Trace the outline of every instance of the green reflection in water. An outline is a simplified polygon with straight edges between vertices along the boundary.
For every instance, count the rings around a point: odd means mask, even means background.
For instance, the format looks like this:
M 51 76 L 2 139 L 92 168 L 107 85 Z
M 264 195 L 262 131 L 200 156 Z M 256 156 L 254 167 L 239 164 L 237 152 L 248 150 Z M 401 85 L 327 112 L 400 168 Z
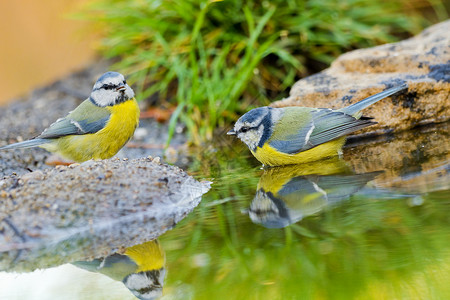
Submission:
M 448 174 L 448 149 L 444 143 L 443 155 L 423 155 L 411 158 L 408 151 L 401 152 L 409 167 L 396 164 L 391 168 L 378 164 L 379 169 L 370 168 L 371 157 L 376 162 L 380 157 L 362 155 L 357 166 L 359 177 L 351 171 L 356 167 L 351 161 L 333 166 L 331 172 L 323 166 L 315 167 L 314 175 L 294 172 L 279 175 L 270 183 L 260 176 L 273 176 L 262 170 L 243 152 L 215 156 L 216 161 L 209 169 L 209 175 L 215 183 L 198 208 L 175 228 L 160 239 L 167 253 L 168 274 L 165 294 L 178 299 L 389 299 L 450 299 L 450 289 L 447 283 L 450 278 L 450 232 Z M 257 193 L 264 186 L 275 193 L 288 188 L 277 181 L 302 183 L 317 194 L 307 201 L 316 205 L 286 228 L 269 228 L 253 223 L 248 214 Z M 284 202 L 293 212 L 309 207 L 301 203 L 296 207 L 291 203 Z M 398 156 L 398 152 L 389 152 L 391 143 L 382 140 L 384 150 L 391 156 Z M 426 185 L 415 184 L 421 189 L 410 188 L 424 173 Z M 340 195 L 339 200 L 330 205 L 330 195 Z M 434 170 L 438 170 L 435 181 L 428 174 Z M 199 173 L 206 173 L 198 164 Z M 371 145 L 370 150 L 376 149 L 377 145 Z M 402 190 L 402 181 L 407 183 Z M 395 189 L 387 183 L 394 183 Z M 370 162 L 363 166 L 364 160 Z M 423 147 L 432 147 L 425 143 Z

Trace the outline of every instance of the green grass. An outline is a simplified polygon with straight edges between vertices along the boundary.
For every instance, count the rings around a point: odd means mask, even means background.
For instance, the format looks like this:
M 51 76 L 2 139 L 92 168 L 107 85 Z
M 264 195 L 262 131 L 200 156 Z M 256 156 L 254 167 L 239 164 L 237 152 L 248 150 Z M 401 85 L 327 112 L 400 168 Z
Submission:
M 266 104 L 283 93 L 299 78 L 323 68 L 340 54 L 351 49 L 367 47 L 396 40 L 420 31 L 425 25 L 424 19 L 414 12 L 404 13 L 405 0 L 381 1 L 355 0 L 334 0 L 212 1 L 191 0 L 185 1 L 119 0 L 96 0 L 87 8 L 88 16 L 102 31 L 101 53 L 107 58 L 118 58 L 114 68 L 126 74 L 136 88 L 138 100 L 157 95 L 160 101 L 174 103 L 177 107 L 170 121 L 172 133 L 176 123 L 182 121 L 187 127 L 190 140 L 197 145 L 211 139 L 216 128 L 227 127 L 242 113 L 255 106 Z M 433 7 L 438 8 L 444 4 L 433 0 Z

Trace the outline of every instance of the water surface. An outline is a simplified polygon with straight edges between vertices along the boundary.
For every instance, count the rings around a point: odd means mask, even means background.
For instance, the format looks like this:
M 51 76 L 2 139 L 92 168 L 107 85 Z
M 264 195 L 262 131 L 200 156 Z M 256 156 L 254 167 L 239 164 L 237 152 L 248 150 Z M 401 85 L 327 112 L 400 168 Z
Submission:
M 213 181 L 212 189 L 204 196 L 199 206 L 173 229 L 159 237 L 160 250 L 156 258 L 144 251 L 146 270 L 153 274 L 165 274 L 159 283 L 163 294 L 162 299 L 450 299 L 450 218 L 448 212 L 450 208 L 450 143 L 447 123 L 410 132 L 362 141 L 352 141 L 345 150 L 343 159 L 331 159 L 305 165 L 263 170 L 243 145 L 225 140 L 218 146 L 199 151 L 189 170 L 199 179 Z M 64 294 L 65 299 L 136 299 L 117 274 L 113 275 L 106 269 L 81 268 L 82 263 L 68 261 L 64 266 L 16 274 L 13 265 L 10 271 L 0 273 L 0 298 L 13 299 L 53 299 Z M 127 263 L 131 257 L 123 248 L 119 256 L 114 256 L 114 263 Z M 112 258 L 92 258 L 85 261 L 84 267 L 96 259 L 101 263 Z M 163 255 L 166 261 L 163 265 L 150 262 L 161 262 Z M 138 268 L 126 272 L 139 273 Z

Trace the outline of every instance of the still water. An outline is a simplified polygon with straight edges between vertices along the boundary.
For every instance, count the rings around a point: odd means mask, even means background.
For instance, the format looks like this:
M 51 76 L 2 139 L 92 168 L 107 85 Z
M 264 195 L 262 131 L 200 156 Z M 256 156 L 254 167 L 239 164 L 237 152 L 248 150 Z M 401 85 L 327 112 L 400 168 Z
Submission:
M 448 123 L 439 126 L 363 141 L 350 141 L 342 159 L 330 159 L 305 165 L 262 170 L 256 161 L 241 144 L 228 141 L 219 141 L 220 146 L 199 152 L 189 167 L 191 173 L 198 179 L 213 181 L 212 187 L 192 213 L 158 239 L 124 249 L 106 257 L 100 256 L 33 271 L 15 270 L 13 260 L 10 270 L 0 273 L 0 299 L 128 299 L 160 297 L 164 299 L 450 299 L 450 174 L 450 144 Z

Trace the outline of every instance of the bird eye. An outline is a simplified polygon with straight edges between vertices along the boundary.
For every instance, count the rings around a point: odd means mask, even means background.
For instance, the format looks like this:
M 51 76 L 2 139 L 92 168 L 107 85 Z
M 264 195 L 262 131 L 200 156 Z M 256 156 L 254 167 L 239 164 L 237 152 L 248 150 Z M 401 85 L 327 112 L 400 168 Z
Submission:
M 242 127 L 240 130 L 240 132 L 244 133 L 248 131 L 250 128 L 248 127 Z
M 124 79 L 123 83 L 126 84 L 127 84 L 126 80 Z

